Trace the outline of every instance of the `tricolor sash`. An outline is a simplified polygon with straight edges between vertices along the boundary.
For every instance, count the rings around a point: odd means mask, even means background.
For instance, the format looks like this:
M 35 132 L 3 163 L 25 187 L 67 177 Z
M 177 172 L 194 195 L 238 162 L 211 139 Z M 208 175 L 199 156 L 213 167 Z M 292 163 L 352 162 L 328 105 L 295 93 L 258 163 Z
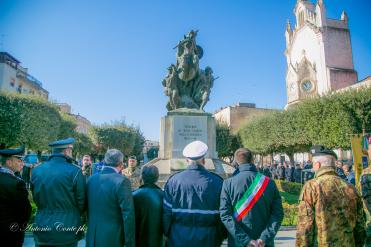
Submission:
M 234 208 L 235 213 L 234 214 L 235 218 L 237 221 L 241 221 L 243 217 L 247 215 L 248 213 L 259 199 L 265 190 L 268 184 L 269 180 L 269 178 L 265 176 L 258 172 L 255 178 L 250 186 L 243 196 L 237 203 Z

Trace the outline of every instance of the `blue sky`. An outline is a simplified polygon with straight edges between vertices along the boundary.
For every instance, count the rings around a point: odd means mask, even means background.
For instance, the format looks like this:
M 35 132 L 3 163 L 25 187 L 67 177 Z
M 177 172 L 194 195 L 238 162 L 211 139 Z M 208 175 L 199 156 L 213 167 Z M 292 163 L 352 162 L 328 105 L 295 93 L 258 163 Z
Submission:
M 220 77 L 215 83 L 211 93 L 211 99 L 204 110 L 211 112 L 237 102 L 249 102 L 256 103 L 257 107 L 282 108 L 286 105 L 285 79 L 286 61 L 284 56 L 285 44 L 284 30 L 287 18 L 294 24 L 293 9 L 297 0 L 283 0 L 249 1 L 245 0 L 225 1 L 213 0 L 207 1 L 191 0 L 185 1 L 155 0 L 151 1 L 91 0 L 0 0 L 0 35 L 3 35 L 3 48 L 21 61 L 23 66 L 29 68 L 30 73 L 41 81 L 50 94 L 50 98 L 55 101 L 69 103 L 75 113 L 79 113 L 97 124 L 124 118 L 128 124 L 139 125 L 147 139 L 157 139 L 159 135 L 161 116 L 166 115 L 166 106 L 167 99 L 163 94 L 162 81 L 170 64 L 175 62 L 175 50 L 172 49 L 182 37 L 186 33 L 191 29 L 199 29 L 197 42 L 204 48 L 204 57 L 200 60 L 202 69 L 207 65 L 213 67 L 214 75 Z M 371 10 L 371 0 L 325 0 L 328 17 L 339 19 L 343 9 L 347 12 L 350 20 L 351 36 L 354 63 L 360 80 L 371 74 L 371 34 L 369 14 Z

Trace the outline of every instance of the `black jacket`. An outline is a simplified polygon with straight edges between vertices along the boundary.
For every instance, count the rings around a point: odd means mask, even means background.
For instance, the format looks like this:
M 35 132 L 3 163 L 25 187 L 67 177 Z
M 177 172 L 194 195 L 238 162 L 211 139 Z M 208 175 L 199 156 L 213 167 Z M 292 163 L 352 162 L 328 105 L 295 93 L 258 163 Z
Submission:
M 243 164 L 239 166 L 240 173 L 224 181 L 220 201 L 220 210 L 221 218 L 229 233 L 229 246 L 246 246 L 252 240 L 262 239 L 266 244 L 266 246 L 274 246 L 274 238 L 280 226 L 284 216 L 281 199 L 280 195 L 274 181 L 270 179 L 266 188 L 262 195 L 243 219 L 238 222 L 234 216 L 235 212 L 234 208 L 239 200 L 242 198 L 254 180 L 257 174 L 257 171 L 254 164 Z
M 286 176 L 285 171 L 285 167 L 281 165 L 282 166 L 278 166 L 277 171 L 277 175 L 279 180 L 284 180 L 285 178 L 285 174 Z
M 136 247 L 158 247 L 162 246 L 163 239 L 162 218 L 163 196 L 163 191 L 157 186 L 153 184 L 143 184 L 138 189 L 133 192 L 134 206 L 135 210 L 136 228 Z
M 264 175 L 270 178 L 272 178 L 272 175 L 270 169 L 268 167 L 264 167 L 263 172 Z
M 164 192 L 164 214 L 163 218 L 164 230 L 164 234 L 168 237 L 167 244 L 172 247 L 187 247 L 191 246 L 210 247 L 220 246 L 224 238 L 226 238 L 226 231 L 220 219 L 219 213 L 220 193 L 222 187 L 223 179 L 217 175 L 208 171 L 201 165 L 189 165 L 187 169 L 170 177 L 165 185 Z
M 45 231 L 42 230 L 33 232 L 36 245 L 65 245 L 74 243 L 82 238 L 84 231 L 81 231 L 82 223 L 81 218 L 84 214 L 86 207 L 86 184 L 85 179 L 79 167 L 71 163 L 71 159 L 61 154 L 53 154 L 48 161 L 41 164 L 33 169 L 31 180 L 31 187 L 34 200 L 37 206 L 37 211 L 34 222 L 34 227 L 44 227 L 51 230 Z M 80 229 L 80 231 L 66 231 L 67 228 L 71 229 L 73 228 Z
M 295 168 L 293 167 L 288 167 L 286 168 L 285 169 L 285 175 L 286 181 L 293 182 L 294 182 L 294 172 Z
M 295 168 L 294 173 L 294 181 L 297 183 L 302 183 L 302 169 L 300 168 Z
M 14 175 L 7 173 L 4 168 L 0 168 L 0 231 L 2 236 L 0 241 L 3 243 L 12 243 L 12 246 L 22 246 L 24 239 L 24 231 L 31 214 L 31 207 L 30 203 L 28 199 L 28 193 L 24 181 Z

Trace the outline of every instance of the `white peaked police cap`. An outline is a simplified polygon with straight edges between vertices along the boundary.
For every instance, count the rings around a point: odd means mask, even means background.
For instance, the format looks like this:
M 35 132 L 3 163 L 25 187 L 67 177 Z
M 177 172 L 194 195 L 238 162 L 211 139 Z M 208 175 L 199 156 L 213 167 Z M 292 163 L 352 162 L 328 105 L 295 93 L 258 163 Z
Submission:
M 183 156 L 184 156 L 189 159 L 194 160 L 198 160 L 204 157 L 206 154 L 208 150 L 208 147 L 204 142 L 200 141 L 197 140 L 190 143 L 183 149 Z

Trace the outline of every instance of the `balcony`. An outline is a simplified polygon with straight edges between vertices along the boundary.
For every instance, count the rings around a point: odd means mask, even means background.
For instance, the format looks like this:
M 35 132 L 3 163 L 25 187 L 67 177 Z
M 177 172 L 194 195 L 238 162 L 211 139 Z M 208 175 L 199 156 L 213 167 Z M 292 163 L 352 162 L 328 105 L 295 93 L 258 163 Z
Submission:
M 39 88 L 42 88 L 42 83 L 34 77 L 27 73 L 23 71 L 18 69 L 17 71 L 17 75 L 15 75 L 19 78 L 21 78 L 28 81 L 29 82 Z

